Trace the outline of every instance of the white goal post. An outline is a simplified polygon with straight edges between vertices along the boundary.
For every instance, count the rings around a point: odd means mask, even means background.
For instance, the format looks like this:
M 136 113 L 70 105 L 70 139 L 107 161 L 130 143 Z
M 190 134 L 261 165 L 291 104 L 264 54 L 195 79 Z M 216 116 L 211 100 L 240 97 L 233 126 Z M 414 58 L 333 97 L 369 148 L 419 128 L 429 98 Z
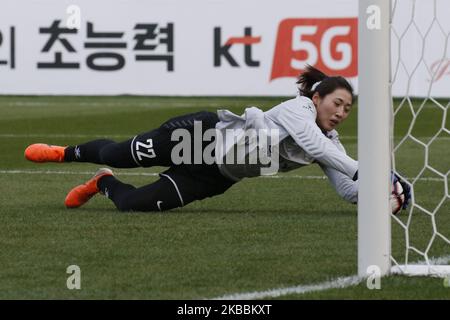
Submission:
M 390 91 L 389 84 L 390 76 L 389 63 L 390 59 L 389 32 L 389 24 L 390 0 L 361 0 L 359 4 L 358 35 L 358 133 L 358 160 L 359 164 L 358 177 L 358 276 L 366 276 L 371 266 L 379 266 L 382 275 L 389 273 L 391 247 L 390 240 L 391 230 L 389 213 L 390 149 L 389 128 L 390 110 Z
M 434 240 L 438 238 L 449 246 L 446 254 L 450 254 L 450 246 L 449 235 L 441 233 L 436 225 L 435 215 L 449 199 L 448 182 L 449 170 L 441 172 L 432 168 L 428 163 L 428 147 L 439 134 L 449 134 L 448 130 L 445 126 L 445 119 L 450 102 L 442 104 L 429 95 L 437 72 L 428 70 L 431 79 L 427 97 L 419 109 L 423 108 L 426 101 L 431 101 L 443 114 L 443 122 L 436 124 L 438 133 L 426 144 L 411 136 L 412 124 L 404 139 L 411 138 L 425 149 L 424 165 L 417 177 L 405 180 L 411 185 L 413 197 L 408 212 L 409 217 L 406 223 L 392 216 L 389 200 L 391 189 L 390 172 L 396 169 L 395 161 L 394 124 L 395 115 L 393 99 L 391 93 L 392 85 L 395 80 L 395 67 L 392 63 L 391 41 L 401 42 L 403 35 L 392 38 L 392 34 L 396 32 L 392 25 L 392 17 L 398 1 L 410 1 L 412 9 L 411 24 L 415 29 L 414 19 L 415 11 L 415 0 L 360 0 L 358 12 L 358 92 L 358 159 L 359 163 L 358 226 L 358 276 L 365 277 L 372 275 L 375 265 L 381 275 L 396 274 L 450 276 L 449 260 L 434 264 L 428 254 Z M 444 181 L 445 188 L 443 200 L 432 210 L 426 210 L 414 201 L 414 187 L 420 176 L 426 170 L 430 170 Z M 433 225 L 433 234 L 427 247 L 421 251 L 410 244 L 409 226 L 413 215 L 413 210 L 420 211 L 429 216 Z M 397 263 L 391 252 L 391 223 L 399 223 L 405 231 L 406 253 L 405 264 Z M 419 35 L 423 38 L 428 35 L 436 18 L 436 1 L 427 1 L 429 6 L 434 6 L 434 12 L 429 29 Z M 408 261 L 408 254 L 413 251 L 424 261 Z M 410 103 L 409 90 L 410 81 L 417 67 L 408 76 L 408 85 L 405 93 L 406 99 Z M 441 60 L 446 62 L 446 48 L 450 32 L 445 29 L 444 34 L 447 38 Z M 414 121 L 416 116 L 414 107 L 411 107 Z M 424 46 L 419 49 L 423 60 Z M 435 22 L 442 29 L 441 25 Z

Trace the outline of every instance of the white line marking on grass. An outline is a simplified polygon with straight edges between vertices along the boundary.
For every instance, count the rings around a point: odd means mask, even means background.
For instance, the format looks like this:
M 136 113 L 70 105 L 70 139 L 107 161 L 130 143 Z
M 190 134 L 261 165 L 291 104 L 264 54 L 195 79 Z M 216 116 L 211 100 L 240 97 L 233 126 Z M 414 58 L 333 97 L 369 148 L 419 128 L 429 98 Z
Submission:
M 79 101 L 70 101 L 64 103 L 71 106 L 88 107 L 137 107 L 157 109 L 167 109 L 167 104 L 173 107 L 191 108 L 198 107 L 200 103 L 202 106 L 207 104 L 207 107 L 212 107 L 223 108 L 223 102 L 212 102 L 208 99 L 206 103 L 198 100 L 194 100 L 190 102 L 164 100 L 156 101 L 127 101 L 121 100 L 117 101 L 109 100 L 102 102 L 95 102 L 89 101 L 85 102 Z M 2 102 L 1 106 L 10 107 L 57 107 L 64 108 L 63 102 L 60 101 L 42 100 L 40 101 L 12 101 Z
M 329 178 L 326 176 L 314 176 L 294 175 L 281 175 L 283 176 L 278 175 L 275 175 L 271 176 L 259 176 L 262 178 L 284 179 L 295 179 L 316 180 L 326 180 Z M 418 181 L 424 181 L 439 182 L 443 182 L 446 180 L 443 178 L 423 177 L 418 179 Z M 409 177 L 404 177 L 408 180 L 411 181 L 415 178 Z
M 92 175 L 96 173 L 93 171 L 66 171 L 44 170 L 0 170 L 0 174 L 36 174 L 59 175 Z M 159 174 L 157 173 L 152 173 L 138 172 L 134 173 L 130 172 L 123 172 L 121 173 L 115 173 L 115 175 L 122 176 L 159 176 Z
M 134 136 L 132 135 L 104 134 L 103 135 L 99 134 L 0 134 L 0 138 L 106 138 L 104 137 L 112 138 L 131 138 Z
M 130 97 L 118 95 L 117 97 L 108 95 L 100 95 L 92 98 L 100 98 L 105 100 L 103 101 L 97 101 L 87 100 L 88 97 L 84 98 L 88 101 L 77 101 L 78 96 L 66 96 L 69 102 L 63 102 L 62 99 L 56 101 L 52 99 L 44 101 L 43 96 L 38 96 L 39 101 L 30 100 L 34 97 L 29 98 L 25 97 L 24 100 L 20 100 L 15 97 L 13 101 L 2 101 L 1 106 L 12 107 L 43 107 L 54 106 L 64 108 L 66 103 L 72 106 L 104 107 L 113 106 L 143 107 L 154 108 L 167 108 L 167 104 L 176 107 L 198 107 L 199 104 L 208 106 L 209 107 L 218 107 L 222 108 L 224 103 L 223 101 L 212 101 L 211 96 L 206 100 L 204 96 L 190 96 L 186 97 L 182 96 L 176 97 L 165 96 L 159 97 L 152 97 L 148 100 L 145 99 L 146 96 L 141 95 L 129 96 Z M 434 102 L 430 102 L 425 104 L 424 108 L 428 109 L 434 108 L 438 108 Z M 269 97 L 260 96 L 256 100 L 262 100 Z M 419 105 L 419 104 L 418 102 L 413 104 L 416 111 Z M 443 106 L 445 102 L 437 101 Z M 192 101 L 182 101 L 183 98 Z M 144 99 L 139 101 L 142 96 Z M 280 101 L 284 99 L 281 96 Z M 221 100 L 221 97 L 216 97 Z
M 52 175 L 50 174 L 59 175 L 92 175 L 96 173 L 95 171 L 71 171 L 49 170 L 34 170 L 12 169 L 0 169 L 0 174 L 45 174 Z M 260 176 L 260 178 L 277 179 L 291 179 L 314 180 L 327 180 L 327 176 L 323 175 L 322 176 L 306 175 L 275 175 L 269 176 Z M 135 172 L 115 172 L 115 175 L 120 176 L 159 176 L 159 173 Z M 442 178 L 432 178 L 424 177 L 417 180 L 424 181 L 434 181 L 441 182 L 445 180 Z M 412 178 L 405 177 L 409 180 L 412 180 Z
M 4 169 L 0 170 L 0 174 L 38 174 L 71 175 L 92 175 L 96 173 L 93 171 L 71 171 L 49 170 L 34 170 L 12 169 Z M 281 179 L 288 178 L 301 179 L 320 180 L 324 180 L 328 178 L 325 176 L 305 176 L 299 175 L 279 176 L 273 175 L 275 176 L 261 176 L 261 178 Z M 156 173 L 136 172 L 135 173 L 129 172 L 121 172 L 123 173 L 118 172 L 117 175 L 132 176 L 157 176 L 160 174 Z
M 136 133 L 124 134 L 107 134 L 109 133 L 103 134 L 71 134 L 55 133 L 51 134 L 49 133 L 44 133 L 38 134 L 40 133 L 25 134 L 5 133 L 1 133 L 0 138 L 92 138 L 100 137 L 103 138 L 107 137 L 112 138 L 131 138 L 136 135 Z M 351 135 L 346 136 L 340 136 L 340 139 L 345 140 L 357 140 L 357 136 Z M 435 140 L 441 140 L 445 141 L 450 140 L 450 137 L 436 137 Z M 428 136 L 424 136 L 422 137 L 417 137 L 418 139 L 427 140 L 433 138 Z
M 435 257 L 429 259 L 430 264 L 433 265 L 448 265 L 450 262 L 450 255 L 445 256 L 436 258 L 433 258 Z M 426 264 L 426 262 L 424 259 L 423 261 L 419 261 L 418 264 Z
M 348 277 L 343 277 L 330 281 L 320 283 L 313 285 L 301 285 L 292 287 L 280 288 L 257 292 L 241 293 L 232 294 L 214 298 L 211 300 L 256 300 L 268 298 L 274 298 L 290 294 L 302 294 L 311 292 L 322 291 L 336 288 L 341 289 L 349 287 L 358 285 L 363 279 L 357 276 L 352 276 Z
M 340 136 L 338 137 L 342 140 L 356 140 L 357 138 L 357 136 L 353 135 L 348 135 L 344 136 Z M 422 140 L 428 140 L 434 137 L 428 136 L 418 136 L 417 139 Z M 436 140 L 443 140 L 445 141 L 450 140 L 450 137 L 439 137 L 439 136 L 434 139 Z M 399 139 L 399 137 L 394 137 L 397 139 Z
M 342 277 L 329 281 L 316 284 L 295 286 L 291 287 L 273 289 L 262 291 L 257 291 L 245 293 L 236 293 L 213 298 L 210 300 L 256 300 L 268 298 L 275 298 L 291 294 L 302 294 L 333 289 L 344 289 L 352 286 L 356 286 L 367 279 L 355 275 L 355 276 Z M 430 258 L 429 261 L 431 265 L 446 265 L 450 263 L 450 256 L 442 256 L 444 257 Z M 426 265 L 426 261 L 419 261 L 413 264 Z
M 268 175 L 264 176 L 260 176 L 260 178 L 277 179 L 296 179 L 315 180 L 326 180 L 327 178 L 328 177 L 324 175 L 322 176 L 296 175 Z
M 429 265 L 433 266 L 436 265 L 446 265 L 450 264 L 450 255 L 446 255 L 448 256 L 436 257 L 432 257 L 428 259 L 428 262 L 425 260 L 418 260 L 420 261 L 410 263 L 410 264 L 421 265 L 428 265 L 428 263 L 429 261 Z

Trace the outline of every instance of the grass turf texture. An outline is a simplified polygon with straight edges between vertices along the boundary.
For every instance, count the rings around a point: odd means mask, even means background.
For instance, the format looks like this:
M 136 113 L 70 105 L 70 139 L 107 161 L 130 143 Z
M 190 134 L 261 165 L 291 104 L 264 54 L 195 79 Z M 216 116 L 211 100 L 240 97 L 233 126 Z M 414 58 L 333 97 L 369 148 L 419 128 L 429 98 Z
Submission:
M 199 202 L 165 213 L 118 213 L 110 201 L 100 196 L 95 197 L 85 206 L 77 210 L 64 209 L 63 201 L 68 190 L 89 178 L 99 166 L 87 164 L 34 164 L 23 159 L 23 151 L 27 145 L 37 142 L 65 145 L 75 144 L 101 137 L 112 137 L 122 140 L 155 127 L 170 117 L 196 111 L 224 108 L 240 113 L 248 106 L 255 105 L 267 110 L 284 98 L 196 98 L 122 97 L 0 97 L 0 142 L 1 146 L 0 171 L 1 198 L 0 216 L 2 253 L 0 257 L 0 299 L 92 299 L 189 299 L 210 298 L 228 294 L 318 283 L 357 273 L 357 225 L 356 207 L 341 200 L 326 180 L 307 177 L 324 175 L 316 165 L 285 174 L 282 178 L 261 178 L 247 179 L 235 185 L 224 195 Z M 281 297 L 288 299 L 449 299 L 450 288 L 444 287 L 442 279 L 392 276 L 382 280 L 382 290 L 368 290 L 364 283 L 355 287 Z M 397 162 L 406 175 L 413 176 L 418 174 L 423 165 L 423 150 L 416 143 L 408 142 L 397 154 Z M 431 219 L 420 212 L 414 212 L 411 227 L 412 242 L 420 251 L 425 249 L 433 233 Z M 442 118 L 442 112 L 430 106 L 421 113 L 413 133 L 425 141 L 434 134 Z M 434 207 L 442 198 L 444 191 L 443 183 L 432 180 L 418 183 L 421 192 L 420 199 L 424 207 Z M 434 167 L 446 174 L 449 160 L 448 135 L 441 134 L 442 139 L 432 144 L 430 158 Z M 357 106 L 339 130 L 348 153 L 356 158 L 356 126 Z M 144 169 L 114 170 L 122 180 L 137 185 L 149 184 L 157 177 L 128 174 L 158 172 L 161 168 Z M 448 199 L 436 216 L 438 230 L 448 237 L 450 233 L 450 205 Z M 81 290 L 68 290 L 66 268 L 73 264 L 81 267 Z M 401 262 L 404 254 L 404 232 L 393 223 L 393 254 Z M 405 133 L 410 120 L 406 107 L 397 118 L 396 141 Z M 450 246 L 440 239 L 436 239 L 429 256 L 439 257 L 450 255 Z M 417 254 L 409 253 L 412 261 L 422 259 Z M 29 173 L 13 173 L 12 170 L 25 170 Z M 433 177 L 433 172 L 425 172 L 425 176 Z M 58 170 L 72 174 L 57 174 Z M 33 171 L 51 171 L 38 174 Z

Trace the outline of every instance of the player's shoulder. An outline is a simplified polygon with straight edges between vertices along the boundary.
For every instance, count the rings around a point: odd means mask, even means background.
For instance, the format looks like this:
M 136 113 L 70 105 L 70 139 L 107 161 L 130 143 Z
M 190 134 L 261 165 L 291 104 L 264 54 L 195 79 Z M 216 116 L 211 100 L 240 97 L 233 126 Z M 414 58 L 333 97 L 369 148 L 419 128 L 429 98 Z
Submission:
M 298 95 L 294 98 L 285 101 L 280 104 L 276 107 L 280 112 L 294 114 L 301 116 L 303 118 L 311 118 L 315 119 L 317 115 L 316 109 L 311 99 L 307 98 L 308 97 Z
M 303 96 L 299 95 L 294 99 L 296 99 L 298 107 L 299 107 L 301 113 L 304 113 L 315 118 L 316 118 L 317 114 L 317 112 L 313 102 L 310 98 Z

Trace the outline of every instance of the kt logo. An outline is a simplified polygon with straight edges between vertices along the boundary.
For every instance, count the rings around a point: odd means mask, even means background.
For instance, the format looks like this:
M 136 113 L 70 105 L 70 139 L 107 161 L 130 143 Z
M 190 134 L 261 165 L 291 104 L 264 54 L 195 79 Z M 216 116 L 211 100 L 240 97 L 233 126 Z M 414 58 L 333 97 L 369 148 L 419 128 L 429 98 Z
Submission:
M 235 59 L 230 52 L 231 47 L 234 45 L 240 44 L 244 45 L 244 62 L 246 66 L 253 67 L 258 67 L 261 63 L 252 58 L 252 46 L 261 42 L 261 37 L 253 37 L 251 27 L 246 27 L 244 30 L 244 37 L 231 37 L 222 44 L 221 27 L 214 27 L 214 66 L 217 67 L 221 66 L 223 57 L 232 67 L 240 67 Z

